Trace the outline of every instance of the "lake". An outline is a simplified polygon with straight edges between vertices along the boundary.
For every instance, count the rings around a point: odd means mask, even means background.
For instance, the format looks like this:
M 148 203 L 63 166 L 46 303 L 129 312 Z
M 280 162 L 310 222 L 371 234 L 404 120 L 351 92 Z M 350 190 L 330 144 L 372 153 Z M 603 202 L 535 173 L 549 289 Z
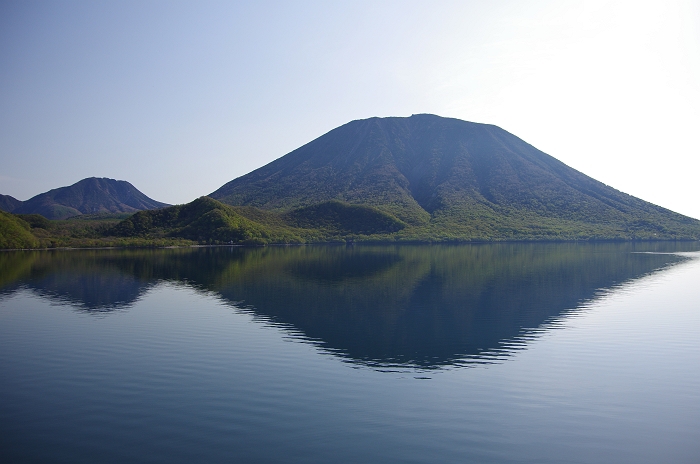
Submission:
M 309 462 L 636 463 L 700 463 L 700 243 L 639 243 L 322 246 L 246 248 L 231 247 L 142 250 L 68 250 L 0 253 L 0 461 L 70 463 Z

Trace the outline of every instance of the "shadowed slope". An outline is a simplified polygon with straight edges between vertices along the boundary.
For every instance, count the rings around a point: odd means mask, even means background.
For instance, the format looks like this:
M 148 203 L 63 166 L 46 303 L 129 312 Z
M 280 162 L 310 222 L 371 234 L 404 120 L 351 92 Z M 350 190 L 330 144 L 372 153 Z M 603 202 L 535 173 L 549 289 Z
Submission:
M 0 195 L 0 210 L 7 212 L 13 212 L 17 208 L 22 205 L 23 202 L 9 195 Z
M 340 233 L 367 235 L 396 232 L 405 228 L 406 224 L 391 215 L 369 206 L 361 205 L 352 205 L 334 200 L 296 209 L 283 216 L 289 223 L 301 228 L 336 231 Z

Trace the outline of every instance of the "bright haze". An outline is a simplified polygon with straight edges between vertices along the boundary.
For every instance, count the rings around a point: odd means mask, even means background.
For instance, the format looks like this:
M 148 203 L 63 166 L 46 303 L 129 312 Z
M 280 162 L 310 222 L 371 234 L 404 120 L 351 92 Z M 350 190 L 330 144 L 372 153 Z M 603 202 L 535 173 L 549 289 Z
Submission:
M 173 204 L 188 202 L 285 154 L 336 127 L 355 119 L 428 113 L 499 126 L 576 169 L 622 191 L 695 218 L 700 218 L 697 190 L 700 146 L 700 11 L 698 2 L 520 2 L 411 1 L 283 2 L 40 2 L 5 0 L 0 6 L 0 192 L 22 199 L 93 176 L 126 180 L 154 200 Z

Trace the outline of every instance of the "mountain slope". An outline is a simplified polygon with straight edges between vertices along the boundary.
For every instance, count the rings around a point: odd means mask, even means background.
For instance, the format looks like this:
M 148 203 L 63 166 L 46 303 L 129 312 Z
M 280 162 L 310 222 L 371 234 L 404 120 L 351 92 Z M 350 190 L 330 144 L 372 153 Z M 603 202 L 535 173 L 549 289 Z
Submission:
M 14 197 L 8 195 L 4 195 L 0 194 L 0 211 L 11 212 L 18 208 L 23 202 L 14 198 Z
M 110 230 L 108 234 L 123 237 L 141 237 L 150 239 L 154 238 L 173 237 L 208 243 L 239 243 L 254 244 L 299 242 L 303 241 L 287 227 L 280 225 L 262 224 L 246 217 L 232 207 L 207 197 L 202 197 L 187 204 L 174 206 L 152 211 L 141 211 L 122 221 Z
M 349 204 L 336 201 L 331 201 L 293 210 L 284 214 L 266 211 L 251 207 L 233 207 L 207 197 L 202 197 L 189 203 L 151 211 L 141 211 L 122 221 L 108 231 L 107 235 L 119 237 L 139 237 L 145 239 L 178 238 L 211 244 L 248 244 L 259 245 L 271 243 L 308 243 L 353 240 L 357 238 L 385 238 L 404 228 L 406 224 L 388 214 L 370 206 Z
M 454 239 L 659 238 L 700 238 L 700 222 L 620 192 L 573 169 L 498 127 L 424 114 L 403 118 L 376 118 L 354 121 L 337 128 L 275 161 L 224 185 L 209 196 L 232 205 L 246 205 L 282 212 L 334 199 L 354 204 L 371 205 L 394 216 L 413 227 L 413 233 Z
M 302 229 L 313 229 L 325 231 L 330 231 L 344 235 L 356 234 L 360 235 L 387 234 L 400 231 L 405 228 L 406 224 L 391 215 L 370 206 L 362 205 L 352 205 L 334 200 L 293 210 L 282 217 L 287 223 Z
M 36 248 L 39 244 L 38 240 L 30 233 L 30 225 L 25 221 L 18 217 L 6 212 L 0 211 L 0 249 L 9 249 Z
M 58 188 L 35 196 L 24 202 L 11 212 L 18 214 L 40 214 L 49 219 L 62 219 L 83 214 L 120 213 L 125 213 L 161 208 L 169 205 L 151 199 L 138 190 L 128 182 L 105 178 L 96 178 L 92 177 L 80 181 L 70 186 Z

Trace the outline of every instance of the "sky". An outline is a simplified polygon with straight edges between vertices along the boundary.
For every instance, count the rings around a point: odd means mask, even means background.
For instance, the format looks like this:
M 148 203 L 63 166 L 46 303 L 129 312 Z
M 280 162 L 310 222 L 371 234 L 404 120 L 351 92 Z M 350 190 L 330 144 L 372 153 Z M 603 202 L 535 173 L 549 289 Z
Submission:
M 186 203 L 268 163 L 351 120 L 428 113 L 476 122 L 495 124 L 572 167 L 619 190 L 692 217 L 700 218 L 698 187 L 700 160 L 700 2 L 688 1 L 378 1 L 192 2 L 170 1 L 4 1 L 0 3 L 0 192 L 24 201 L 37 194 L 93 176 L 126 180 L 153 199 L 171 204 Z

